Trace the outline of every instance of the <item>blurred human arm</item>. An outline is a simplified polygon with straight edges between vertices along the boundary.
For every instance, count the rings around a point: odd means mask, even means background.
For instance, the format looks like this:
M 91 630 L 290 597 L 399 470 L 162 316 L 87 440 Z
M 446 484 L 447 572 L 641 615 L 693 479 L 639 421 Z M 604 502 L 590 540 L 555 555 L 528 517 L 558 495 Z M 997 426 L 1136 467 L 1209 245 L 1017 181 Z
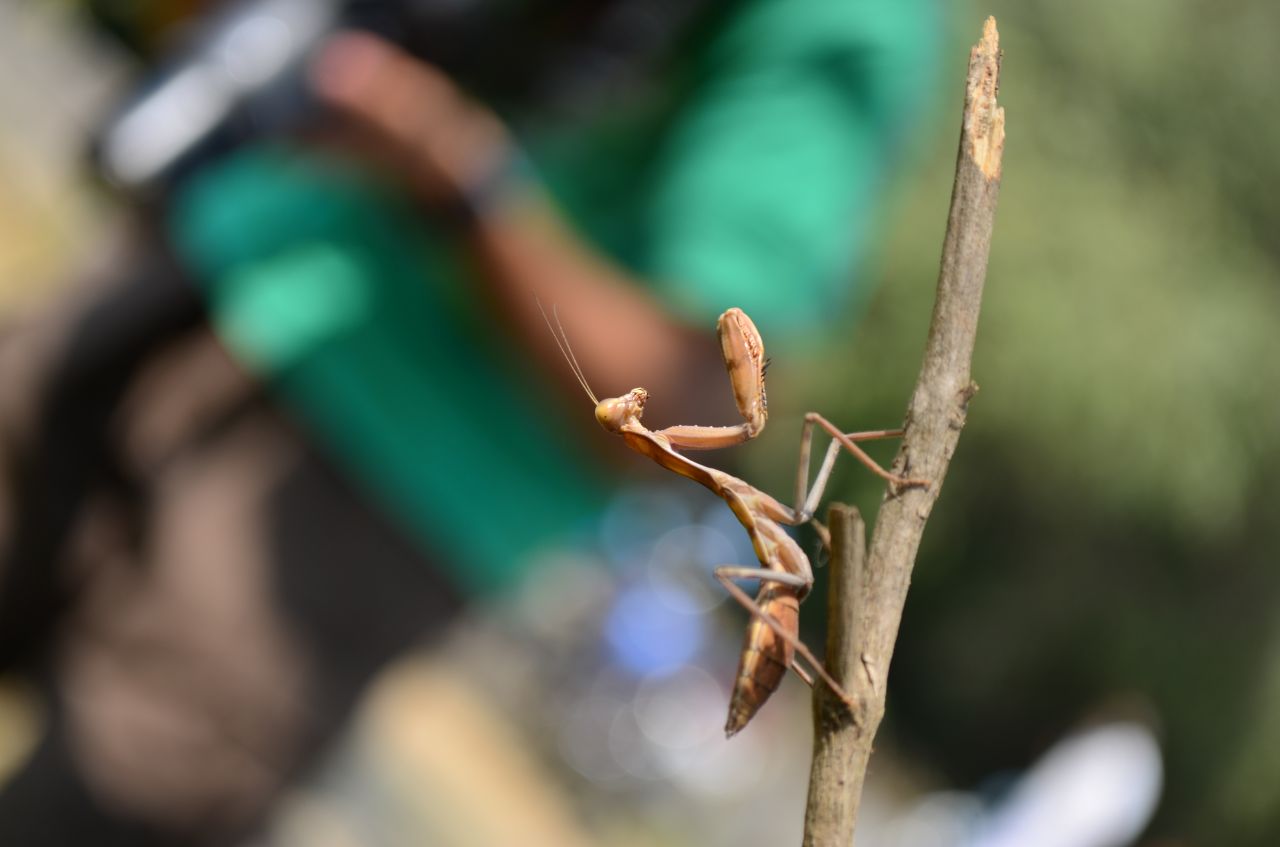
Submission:
M 514 160 L 519 155 L 507 130 L 493 113 L 465 97 L 444 75 L 385 42 L 368 35 L 344 34 L 331 41 L 314 68 L 313 81 L 322 98 L 355 120 L 382 155 L 381 160 L 418 195 L 438 207 L 458 210 L 467 218 L 463 240 L 488 296 L 524 343 L 550 362 L 560 357 L 536 303 L 557 304 L 580 361 L 602 396 L 643 384 L 666 412 L 690 420 L 706 412 L 699 376 L 713 377 L 722 366 L 708 326 L 694 328 L 680 321 L 626 271 L 577 236 L 536 181 L 520 174 Z

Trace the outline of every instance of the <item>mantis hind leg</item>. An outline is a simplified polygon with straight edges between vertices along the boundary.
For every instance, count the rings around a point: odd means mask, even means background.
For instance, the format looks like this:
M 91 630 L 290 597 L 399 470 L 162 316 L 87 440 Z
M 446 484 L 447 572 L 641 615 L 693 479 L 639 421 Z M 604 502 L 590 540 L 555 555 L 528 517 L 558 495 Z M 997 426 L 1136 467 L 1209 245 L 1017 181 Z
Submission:
M 780 638 L 791 646 L 798 655 L 802 656 L 812 669 L 852 711 L 858 708 L 858 701 L 846 692 L 827 671 L 824 666 L 801 640 L 788 631 L 735 583 L 734 579 L 746 579 L 775 582 L 797 588 L 806 587 L 810 584 L 807 580 L 793 574 L 765 569 L 739 566 L 721 566 L 714 569 L 715 577 L 735 600 L 768 626 Z M 810 675 L 793 660 L 790 668 L 811 687 L 814 683 L 814 676 Z

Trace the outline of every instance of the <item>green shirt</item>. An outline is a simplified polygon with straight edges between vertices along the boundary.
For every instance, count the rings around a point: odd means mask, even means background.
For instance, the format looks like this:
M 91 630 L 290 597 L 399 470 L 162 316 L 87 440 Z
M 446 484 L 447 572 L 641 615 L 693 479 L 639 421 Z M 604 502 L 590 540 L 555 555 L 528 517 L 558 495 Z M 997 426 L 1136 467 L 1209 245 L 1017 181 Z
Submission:
M 233 352 L 262 377 L 351 474 L 434 553 L 448 559 L 462 585 L 479 592 L 512 583 L 537 548 L 588 530 L 609 486 L 586 461 L 566 414 L 587 415 L 586 408 L 561 409 L 538 396 L 543 381 L 490 321 L 443 234 L 433 233 L 407 199 L 348 165 L 277 147 L 246 149 L 192 178 L 174 201 L 173 229 L 178 246 L 208 289 L 214 324 Z M 939 27 L 933 0 L 744 0 L 715 33 L 688 47 L 641 95 L 578 120 L 551 122 L 528 115 L 508 115 L 535 169 L 571 223 L 588 241 L 645 280 L 676 313 L 709 329 L 722 309 L 736 304 L 752 315 L 771 344 L 811 331 L 858 292 L 850 279 L 874 213 L 875 190 L 927 87 Z

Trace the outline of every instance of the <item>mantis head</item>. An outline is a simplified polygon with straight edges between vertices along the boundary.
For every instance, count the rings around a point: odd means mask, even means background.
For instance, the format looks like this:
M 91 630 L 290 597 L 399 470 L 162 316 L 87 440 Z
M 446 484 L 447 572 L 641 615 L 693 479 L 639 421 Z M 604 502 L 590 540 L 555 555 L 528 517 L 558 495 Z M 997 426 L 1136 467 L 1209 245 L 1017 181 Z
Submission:
M 647 391 L 643 388 L 634 388 L 624 396 L 599 400 L 591 389 L 573 352 L 554 306 L 555 325 L 548 316 L 539 301 L 537 304 L 557 344 L 582 388 L 595 406 L 595 417 L 602 427 L 610 432 L 618 433 L 629 420 L 637 420 L 641 417 L 647 398 Z
M 608 398 L 599 402 L 595 408 L 595 415 L 597 420 L 604 429 L 611 432 L 619 432 L 624 424 L 631 419 L 639 419 L 643 413 L 644 406 L 647 400 L 647 390 L 638 387 L 631 390 L 628 394 L 614 398 Z

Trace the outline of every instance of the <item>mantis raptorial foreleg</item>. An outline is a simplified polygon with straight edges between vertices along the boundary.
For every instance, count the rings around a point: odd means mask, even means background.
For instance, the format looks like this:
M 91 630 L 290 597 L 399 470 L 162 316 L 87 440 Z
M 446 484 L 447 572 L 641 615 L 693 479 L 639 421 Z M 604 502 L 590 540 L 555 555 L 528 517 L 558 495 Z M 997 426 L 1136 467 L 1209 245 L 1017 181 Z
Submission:
M 809 589 L 811 581 L 792 574 L 765 569 L 740 566 L 719 566 L 714 569 L 714 575 L 732 597 L 765 624 L 800 655 L 837 696 L 855 710 L 859 702 L 846 692 L 826 670 L 823 664 L 801 640 L 775 619 L 737 585 L 733 580 L 744 579 L 776 583 L 805 591 Z M 793 661 L 789 667 L 811 687 L 815 680 Z

